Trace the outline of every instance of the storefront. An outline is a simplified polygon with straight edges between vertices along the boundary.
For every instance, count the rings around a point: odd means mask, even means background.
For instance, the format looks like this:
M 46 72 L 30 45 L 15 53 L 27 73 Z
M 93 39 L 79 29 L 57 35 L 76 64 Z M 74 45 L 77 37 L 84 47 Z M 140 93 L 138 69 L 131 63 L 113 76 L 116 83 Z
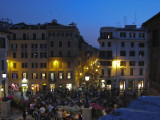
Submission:
M 72 85 L 73 84 L 69 83 L 67 85 L 66 83 L 66 88 L 70 89 L 69 90 L 69 91 L 72 90 Z
M 34 92 L 38 92 L 39 90 L 39 84 L 32 84 L 31 86 L 31 90 Z
M 138 89 L 143 89 L 143 80 L 138 80 Z
M 54 91 L 55 87 L 55 84 L 50 84 L 50 90 L 53 91 Z
M 128 89 L 131 90 L 135 90 L 135 81 L 133 80 L 129 80 L 128 83 Z
M 25 83 L 25 84 L 20 85 L 22 86 L 22 90 L 23 92 L 27 92 L 28 88 L 28 84 Z
M 11 86 L 11 91 L 19 91 L 19 89 L 18 84 L 14 83 L 12 83 Z
M 104 90 L 105 86 L 105 80 L 101 80 L 101 88 L 103 88 Z
M 125 90 L 125 80 L 120 80 L 119 82 L 119 86 L 120 90 Z
M 107 80 L 106 84 L 106 88 L 107 90 L 111 90 L 111 80 Z
M 47 85 L 48 84 L 44 83 L 42 85 L 43 92 L 46 92 L 47 90 Z

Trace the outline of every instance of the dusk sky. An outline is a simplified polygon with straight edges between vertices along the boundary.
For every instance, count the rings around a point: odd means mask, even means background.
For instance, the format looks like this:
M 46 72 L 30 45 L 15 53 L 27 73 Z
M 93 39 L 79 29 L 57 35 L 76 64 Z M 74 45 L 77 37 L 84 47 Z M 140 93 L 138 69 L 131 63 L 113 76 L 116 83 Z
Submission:
M 14 23 L 24 22 L 28 24 L 33 24 L 49 22 L 54 19 L 57 19 L 58 23 L 65 25 L 69 25 L 72 21 L 76 23 L 81 35 L 83 36 L 86 41 L 94 47 L 99 48 L 99 44 L 98 44 L 97 40 L 99 36 L 99 31 L 101 27 L 111 26 L 116 27 L 124 27 L 124 23 L 129 24 L 136 24 L 140 28 L 141 24 L 159 12 L 160 12 L 160 0 L 0 0 L 1 1 L 0 14 L 0 19 L 4 18 L 8 18 L 12 20 L 12 23 L 16 24 Z M 123 19 L 126 18 L 125 20 Z

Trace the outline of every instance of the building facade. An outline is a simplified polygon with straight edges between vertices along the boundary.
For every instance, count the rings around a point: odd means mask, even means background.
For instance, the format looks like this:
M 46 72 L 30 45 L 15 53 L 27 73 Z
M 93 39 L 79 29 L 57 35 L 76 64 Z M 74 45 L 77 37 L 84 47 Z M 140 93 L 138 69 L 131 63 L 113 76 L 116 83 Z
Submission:
M 148 56 L 147 60 L 148 58 L 147 73 L 147 78 L 149 83 L 148 88 L 151 95 L 160 95 L 160 74 L 159 76 L 160 70 L 160 62 L 159 64 L 160 56 L 160 26 L 159 22 L 160 20 L 160 12 L 142 24 L 142 26 L 148 29 L 147 31 L 148 35 Z
M 13 25 L 9 30 L 13 33 L 10 37 L 8 46 L 9 50 L 8 55 L 8 62 L 9 84 L 12 90 L 16 90 L 22 87 L 22 91 L 32 90 L 33 91 L 45 91 L 50 89 L 52 90 L 59 87 L 66 88 L 70 89 L 79 87 L 78 81 L 76 75 L 76 70 L 78 69 L 79 61 L 78 62 L 79 56 L 79 44 L 83 44 L 79 42 L 80 34 L 76 26 L 72 25 L 66 26 L 59 24 L 55 21 L 53 21 L 50 23 L 34 25 L 27 25 L 23 23 Z
M 146 63 L 147 49 L 146 50 L 147 44 L 147 37 L 146 30 L 142 28 L 136 28 L 136 25 L 126 25 L 125 28 L 106 27 L 102 27 L 100 30 L 100 36 L 98 40 L 98 41 L 100 45 L 100 50 L 99 54 L 101 69 L 101 85 L 102 85 L 108 89 L 118 88 L 123 91 L 128 89 L 131 90 L 135 90 L 144 88 L 146 83 L 145 82 L 146 77 L 145 76 Z
M 9 24 L 8 23 L 3 21 L 0 21 L 0 97 L 3 97 L 4 95 L 4 84 L 5 86 L 5 92 L 7 96 L 8 94 L 8 79 L 6 75 L 6 78 L 3 78 L 2 75 L 4 72 L 7 76 L 7 38 L 8 40 L 7 36 L 9 35 L 8 29 L 7 31 L 7 26 L 5 26 Z

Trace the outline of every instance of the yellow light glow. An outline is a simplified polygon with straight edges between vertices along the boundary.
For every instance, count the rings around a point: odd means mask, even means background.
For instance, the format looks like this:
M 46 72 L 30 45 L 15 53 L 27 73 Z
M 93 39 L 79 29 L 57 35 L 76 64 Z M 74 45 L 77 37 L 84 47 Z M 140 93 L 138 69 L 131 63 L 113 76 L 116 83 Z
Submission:
M 120 85 L 120 89 L 123 89 L 123 85 Z
M 98 64 L 98 69 L 100 67 Z
M 113 67 L 116 68 L 120 67 L 120 61 L 119 60 L 115 60 L 114 62 L 113 60 Z
M 98 69 L 95 70 L 98 71 Z
M 105 82 L 105 80 L 101 80 L 101 82 Z
M 54 62 L 54 68 L 57 68 L 58 66 L 58 61 L 56 59 Z
M 27 82 L 27 79 L 25 78 L 24 77 L 22 81 L 23 83 Z
M 85 68 L 88 70 L 88 67 Z
M 79 74 L 82 75 L 82 73 Z

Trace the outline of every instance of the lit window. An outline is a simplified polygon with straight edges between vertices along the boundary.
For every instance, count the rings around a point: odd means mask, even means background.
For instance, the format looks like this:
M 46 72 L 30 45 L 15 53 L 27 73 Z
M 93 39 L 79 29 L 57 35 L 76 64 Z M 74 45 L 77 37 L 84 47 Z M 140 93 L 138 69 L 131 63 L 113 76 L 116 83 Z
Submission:
M 37 73 L 32 73 L 32 79 L 37 79 L 38 75 L 37 77 Z
M 41 75 L 42 79 L 46 79 L 46 73 L 42 73 Z
M 63 79 L 63 72 L 59 72 L 59 79 Z
M 67 75 L 67 79 L 71 79 L 71 72 L 68 72 Z
M 55 81 L 54 80 L 55 75 L 54 72 L 50 73 L 50 75 L 51 81 Z
M 66 84 L 66 89 L 67 87 L 70 91 L 72 88 L 72 84 Z

